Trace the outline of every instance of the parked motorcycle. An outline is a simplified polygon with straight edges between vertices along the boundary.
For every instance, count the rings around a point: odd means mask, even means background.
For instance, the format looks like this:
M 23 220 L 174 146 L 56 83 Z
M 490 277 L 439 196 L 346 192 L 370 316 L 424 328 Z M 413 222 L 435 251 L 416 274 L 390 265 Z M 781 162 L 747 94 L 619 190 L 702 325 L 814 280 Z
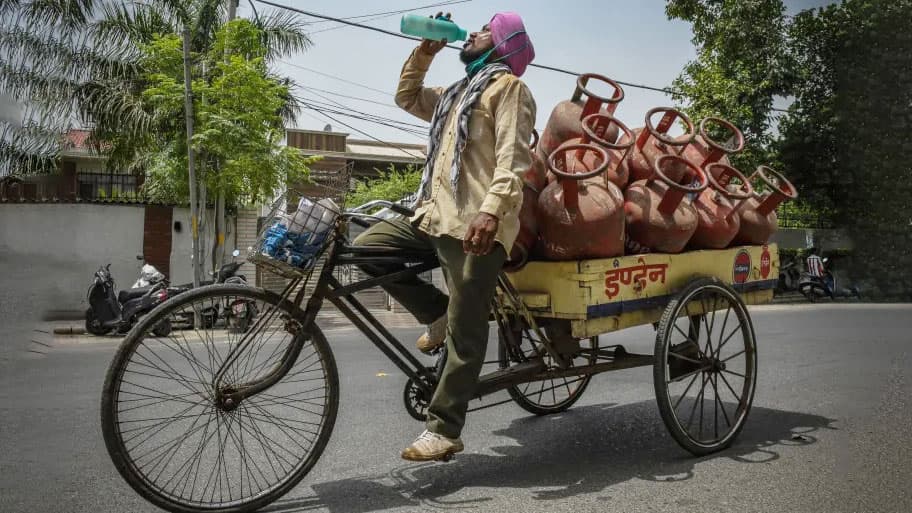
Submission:
M 791 258 L 781 264 L 777 286 L 777 293 L 788 292 L 797 290 L 802 277 L 801 264 L 797 258 Z
M 209 329 L 217 325 L 220 321 L 224 321 L 227 328 L 234 331 L 245 332 L 249 327 L 258 313 L 258 309 L 255 302 L 251 300 L 236 300 L 229 304 L 221 305 L 215 305 L 202 309 L 200 313 L 201 324 L 204 329 Z M 218 271 L 212 273 L 213 280 L 201 281 L 200 286 L 225 283 L 247 284 L 246 276 L 237 274 L 239 268 L 243 265 L 243 261 L 236 261 L 241 252 L 236 249 L 232 253 L 233 261 L 222 265 Z M 193 285 L 191 283 L 169 288 L 169 295 L 173 296 L 192 289 Z M 184 323 L 192 328 L 195 324 L 192 313 L 187 312 L 181 316 Z
M 96 270 L 93 282 L 86 294 L 89 306 L 85 314 L 85 327 L 87 332 L 99 336 L 115 331 L 123 333 L 129 330 L 141 316 L 147 313 L 168 298 L 167 283 L 164 276 L 151 265 L 144 266 L 143 273 L 137 283 L 147 282 L 147 285 L 128 289 L 116 292 L 116 284 L 110 272 L 110 263 Z M 153 333 L 157 336 L 164 337 L 171 333 L 171 321 L 163 321 L 153 328 Z

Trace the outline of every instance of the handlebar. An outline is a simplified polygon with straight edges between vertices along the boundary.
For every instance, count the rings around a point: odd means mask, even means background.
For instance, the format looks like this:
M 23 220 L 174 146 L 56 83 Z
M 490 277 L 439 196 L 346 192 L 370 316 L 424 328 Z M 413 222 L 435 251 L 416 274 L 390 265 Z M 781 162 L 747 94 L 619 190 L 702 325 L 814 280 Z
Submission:
M 373 200 L 361 205 L 353 208 L 346 211 L 343 215 L 354 215 L 366 213 L 376 208 L 387 208 L 405 216 L 410 216 L 414 215 L 414 210 L 404 206 L 399 203 L 385 200 Z
M 376 221 L 384 219 L 382 215 L 372 214 L 367 213 L 379 208 L 391 210 L 396 213 L 407 217 L 411 217 L 415 214 L 414 210 L 405 206 L 398 202 L 394 202 L 386 200 L 373 200 L 348 210 L 341 215 L 348 219 L 353 223 L 362 227 L 367 228 L 374 224 L 369 221 Z

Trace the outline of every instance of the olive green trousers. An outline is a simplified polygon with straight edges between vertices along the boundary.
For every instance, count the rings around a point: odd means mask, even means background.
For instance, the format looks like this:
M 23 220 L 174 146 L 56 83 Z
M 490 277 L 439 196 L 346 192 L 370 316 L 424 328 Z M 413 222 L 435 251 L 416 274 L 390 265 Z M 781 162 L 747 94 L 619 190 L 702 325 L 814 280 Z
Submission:
M 432 237 L 420 231 L 406 220 L 396 219 L 375 224 L 355 239 L 354 245 L 431 251 L 436 252 L 450 293 L 449 297 L 433 285 L 413 276 L 385 285 L 384 289 L 423 324 L 429 324 L 446 313 L 448 321 L 446 344 L 447 358 L 440 381 L 428 408 L 427 429 L 450 438 L 458 438 L 464 425 L 469 401 L 474 397 L 487 346 L 490 308 L 498 276 L 506 260 L 506 252 L 498 242 L 489 254 L 482 256 L 471 255 L 464 252 L 461 240 L 446 236 Z M 373 264 L 360 266 L 370 276 L 379 276 L 395 272 L 404 268 L 401 264 Z

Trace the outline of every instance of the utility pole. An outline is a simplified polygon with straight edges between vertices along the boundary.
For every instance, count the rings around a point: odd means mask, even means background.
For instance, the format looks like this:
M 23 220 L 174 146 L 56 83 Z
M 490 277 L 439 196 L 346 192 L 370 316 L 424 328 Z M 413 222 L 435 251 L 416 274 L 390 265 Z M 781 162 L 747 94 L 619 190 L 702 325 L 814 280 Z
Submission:
M 191 41 L 189 28 L 185 26 L 182 31 L 183 49 L 184 82 L 185 88 L 184 98 L 185 102 L 185 114 L 187 138 L 190 208 L 190 214 L 192 243 L 191 247 L 193 274 L 193 288 L 199 287 L 201 271 L 199 236 L 199 215 L 197 199 L 197 183 L 195 171 L 195 154 L 191 143 L 193 135 L 193 107 L 191 85 L 190 46 Z
M 226 227 L 225 194 L 223 186 L 217 190 L 215 221 L 216 236 L 215 245 L 212 257 L 213 263 L 213 270 L 218 270 L 223 263 L 225 256 L 225 239 Z M 228 0 L 228 8 L 227 13 L 229 22 L 235 19 L 237 8 L 237 0 Z M 228 59 L 227 50 L 226 52 L 226 62 Z

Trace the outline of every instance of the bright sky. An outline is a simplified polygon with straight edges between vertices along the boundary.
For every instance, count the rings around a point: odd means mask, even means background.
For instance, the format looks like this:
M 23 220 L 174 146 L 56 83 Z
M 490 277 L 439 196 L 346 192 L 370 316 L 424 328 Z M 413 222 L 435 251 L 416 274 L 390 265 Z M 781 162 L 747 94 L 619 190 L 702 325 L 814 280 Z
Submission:
M 679 21 L 669 21 L 664 12 L 665 1 L 656 0 L 577 0 L 560 2 L 552 0 L 473 0 L 468 2 L 418 10 L 417 14 L 433 14 L 439 10 L 452 13 L 454 21 L 470 31 L 480 29 L 496 11 L 514 11 L 521 14 L 536 51 L 535 63 L 574 71 L 600 73 L 616 80 L 667 88 L 686 63 L 695 56 L 689 24 Z M 402 63 L 416 44 L 411 41 L 353 27 L 335 28 L 340 24 L 304 17 L 311 22 L 313 48 L 277 63 L 277 72 L 293 78 L 300 86 L 322 90 L 298 89 L 296 95 L 306 101 L 316 101 L 324 105 L 333 100 L 345 106 L 336 110 L 354 109 L 368 114 L 420 125 L 424 123 L 394 106 L 393 97 Z M 277 3 L 340 18 L 408 9 L 438 3 L 443 0 L 389 0 L 382 2 L 347 0 L 272 0 Z M 386 141 L 424 143 L 426 138 L 385 126 L 333 113 L 334 121 L 321 112 L 306 109 L 297 122 L 299 128 L 322 130 L 326 123 L 359 139 L 369 138 L 355 129 Z M 537 128 L 543 128 L 552 109 L 559 101 L 569 98 L 575 87 L 575 76 L 530 67 L 522 78 L 531 89 L 538 105 Z M 664 93 L 625 86 L 625 99 L 618 108 L 617 116 L 631 128 L 643 125 L 643 117 L 649 108 L 673 104 Z M 447 86 L 465 75 L 456 50 L 444 49 L 436 58 L 426 78 L 426 85 Z M 365 18 L 352 20 L 398 33 L 400 14 L 375 19 Z M 785 0 L 789 13 L 828 3 L 820 0 Z M 248 17 L 252 14 L 248 3 L 241 1 L 238 15 Z M 257 3 L 260 13 L 273 8 Z M 337 95 L 363 98 L 379 104 L 343 97 Z

